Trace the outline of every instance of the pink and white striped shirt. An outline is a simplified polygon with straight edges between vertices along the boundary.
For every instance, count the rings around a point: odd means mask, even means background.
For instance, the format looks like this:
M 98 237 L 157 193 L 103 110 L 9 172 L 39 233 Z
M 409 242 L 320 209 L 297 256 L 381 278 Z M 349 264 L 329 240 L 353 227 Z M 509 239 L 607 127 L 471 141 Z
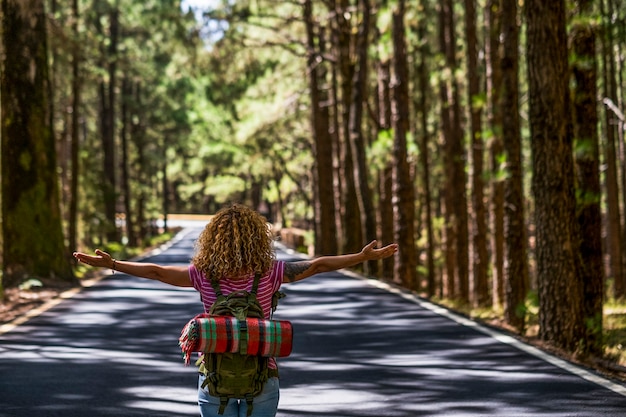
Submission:
M 257 297 L 263 309 L 266 320 L 270 318 L 272 297 L 280 287 L 283 279 L 284 265 L 284 261 L 275 261 L 268 274 L 260 279 L 259 285 L 257 293 Z M 201 271 L 199 271 L 193 264 L 189 266 L 189 275 L 193 286 L 201 295 L 205 311 L 208 313 L 211 306 L 216 300 L 216 295 L 209 281 Z M 241 278 L 234 279 L 225 277 L 220 280 L 220 288 L 223 294 L 227 295 L 232 292 L 244 290 L 251 291 L 255 275 L 251 275 L 243 279 Z
M 259 285 L 257 293 L 257 298 L 263 310 L 266 319 L 271 318 L 271 307 L 273 294 L 278 291 L 282 283 L 284 271 L 284 261 L 275 261 L 272 267 L 268 273 L 260 279 Z M 205 312 L 209 312 L 210 308 L 217 298 L 209 280 L 193 264 L 189 266 L 188 272 L 193 287 L 200 293 Z M 234 291 L 251 291 L 254 279 L 254 274 L 244 278 L 233 279 L 225 277 L 220 280 L 220 288 L 223 294 L 227 295 Z M 271 358 L 269 365 L 270 368 L 276 369 L 275 359 Z

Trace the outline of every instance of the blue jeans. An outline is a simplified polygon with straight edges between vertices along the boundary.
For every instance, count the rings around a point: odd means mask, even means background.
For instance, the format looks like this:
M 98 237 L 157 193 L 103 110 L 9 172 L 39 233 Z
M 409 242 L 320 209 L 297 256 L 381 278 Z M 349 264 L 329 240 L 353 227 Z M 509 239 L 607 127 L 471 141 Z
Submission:
M 200 409 L 200 413 L 202 417 L 247 417 L 247 405 L 245 400 L 230 399 L 226 407 L 223 415 L 218 414 L 220 403 L 219 398 L 210 395 L 207 389 L 200 388 L 205 378 L 204 374 L 200 374 L 198 388 L 198 402 Z M 279 399 L 279 379 L 274 377 L 269 379 L 265 384 L 263 392 L 254 398 L 252 417 L 274 417 L 276 416 Z

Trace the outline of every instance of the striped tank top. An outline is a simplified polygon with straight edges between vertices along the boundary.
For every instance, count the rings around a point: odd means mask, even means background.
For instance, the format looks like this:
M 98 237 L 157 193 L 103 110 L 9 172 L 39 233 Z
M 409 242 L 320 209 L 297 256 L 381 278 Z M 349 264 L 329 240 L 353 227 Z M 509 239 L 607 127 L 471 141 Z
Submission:
M 269 272 L 260 280 L 257 294 L 257 298 L 263 310 L 266 319 L 271 318 L 271 307 L 273 294 L 278 291 L 282 283 L 284 270 L 284 261 L 275 261 Z M 208 313 L 212 305 L 216 300 L 216 295 L 208 279 L 193 264 L 189 266 L 189 277 L 194 288 L 200 293 L 205 312 Z M 234 291 L 251 291 L 255 275 L 251 275 L 243 279 L 233 279 L 225 277 L 220 280 L 220 289 L 225 296 Z M 275 369 L 276 365 L 273 357 L 269 362 L 269 367 Z

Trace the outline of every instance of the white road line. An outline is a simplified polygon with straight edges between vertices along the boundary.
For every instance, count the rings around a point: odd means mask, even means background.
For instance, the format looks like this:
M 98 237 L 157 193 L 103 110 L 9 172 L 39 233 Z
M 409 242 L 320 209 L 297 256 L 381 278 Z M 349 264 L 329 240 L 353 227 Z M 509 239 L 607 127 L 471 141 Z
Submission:
M 464 326 L 473 328 L 480 332 L 489 336 L 502 343 L 507 344 L 566 371 L 621 395 L 626 397 L 626 386 L 617 383 L 543 351 L 533 346 L 527 344 L 513 337 L 484 326 L 474 321 L 453 312 L 445 308 L 422 299 L 412 293 L 394 286 L 382 281 L 364 277 L 350 271 L 341 271 L 347 275 L 367 281 L 371 285 L 395 294 L 405 299 L 433 312 L 456 322 Z

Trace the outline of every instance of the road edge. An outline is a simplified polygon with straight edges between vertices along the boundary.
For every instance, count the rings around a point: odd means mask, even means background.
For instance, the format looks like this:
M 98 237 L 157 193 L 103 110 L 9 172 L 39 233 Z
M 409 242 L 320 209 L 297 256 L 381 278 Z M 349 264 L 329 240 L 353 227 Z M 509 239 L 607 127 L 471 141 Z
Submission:
M 342 270 L 341 272 L 349 276 L 365 281 L 371 285 L 397 295 L 424 308 L 464 326 L 474 329 L 492 338 L 501 343 L 509 345 L 581 378 L 621 395 L 626 397 L 626 386 L 620 383 L 595 373 L 583 367 L 551 354 L 521 340 L 492 328 L 483 325 L 478 322 L 458 314 L 451 310 L 423 299 L 416 294 L 407 290 L 393 285 L 393 284 L 364 276 L 349 270 Z
M 84 289 L 92 287 L 102 280 L 112 275 L 114 272 L 104 272 L 108 270 L 102 270 L 96 273 L 94 277 L 81 281 L 81 285 L 70 289 L 63 292 L 39 306 L 18 317 L 6 323 L 0 325 L 0 336 L 10 332 L 31 319 L 40 315 L 64 301 L 73 297 Z M 181 239 L 188 231 L 184 229 L 179 232 L 171 239 L 158 247 L 136 257 L 128 259 L 132 261 L 140 261 L 146 258 L 157 255 L 167 249 Z

